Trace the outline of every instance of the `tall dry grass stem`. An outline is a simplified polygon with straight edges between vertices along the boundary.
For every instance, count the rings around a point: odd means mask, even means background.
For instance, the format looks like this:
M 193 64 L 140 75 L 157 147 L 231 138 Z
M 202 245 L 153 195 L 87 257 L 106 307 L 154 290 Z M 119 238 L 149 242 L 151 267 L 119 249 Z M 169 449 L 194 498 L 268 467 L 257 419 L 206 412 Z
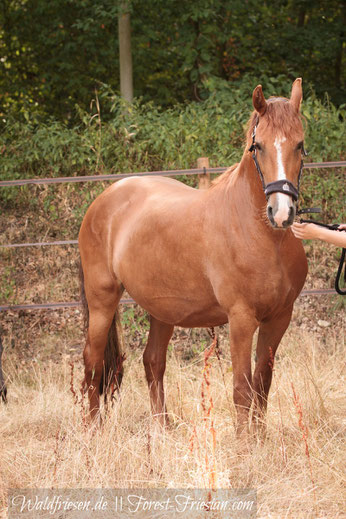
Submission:
M 201 403 L 203 411 L 203 418 L 205 427 L 204 431 L 205 463 L 206 471 L 208 478 L 208 487 L 215 491 L 217 484 L 216 453 L 215 455 L 216 447 L 216 432 L 213 413 L 214 409 L 214 405 L 211 390 L 211 370 L 210 357 L 215 351 L 217 343 L 216 334 L 212 343 L 209 349 L 206 349 L 204 353 L 204 359 L 203 376 L 201 388 Z M 211 460 L 209 459 L 208 436 L 208 432 L 211 439 Z
M 284 431 L 283 416 L 281 404 L 280 394 L 279 387 L 277 387 L 277 393 L 278 405 L 280 420 L 278 429 L 279 431 L 279 435 L 281 448 L 281 452 L 284 465 L 286 466 L 288 461 L 287 455 L 287 451 L 285 443 Z M 272 372 L 273 382 L 273 390 L 275 387 L 275 382 L 276 382 L 274 374 L 275 373 L 274 362 L 274 356 L 273 351 L 271 347 L 269 347 L 270 362 L 269 364 Z
M 298 416 L 298 425 L 300 430 L 301 430 L 303 442 L 305 447 L 305 455 L 307 460 L 313 491 L 314 501 L 316 512 L 317 510 L 317 503 L 315 485 L 315 480 L 313 476 L 312 466 L 311 459 L 308 442 L 308 435 L 309 433 L 307 425 L 304 422 L 302 405 L 299 396 L 296 392 L 293 382 L 291 384 L 293 395 L 293 402 L 297 412 Z

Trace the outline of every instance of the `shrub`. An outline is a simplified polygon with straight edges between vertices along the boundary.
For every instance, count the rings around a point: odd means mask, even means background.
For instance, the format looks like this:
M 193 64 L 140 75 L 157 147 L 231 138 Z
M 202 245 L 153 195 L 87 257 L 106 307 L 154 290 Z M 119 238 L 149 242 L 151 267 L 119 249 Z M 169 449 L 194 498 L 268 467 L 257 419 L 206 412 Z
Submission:
M 0 136 L 1 165 L 0 170 L 2 179 L 82 175 L 152 170 L 193 168 L 199 156 L 208 156 L 212 167 L 230 165 L 240 159 L 243 151 L 244 129 L 251 112 L 251 93 L 257 82 L 245 78 L 232 86 L 220 80 L 205 83 L 210 94 L 206 100 L 199 103 L 195 102 L 164 110 L 152 103 L 145 103 L 138 99 L 130 106 L 104 85 L 92 105 L 91 113 L 87 113 L 76 107 L 80 117 L 80 124 L 74 127 L 52 120 L 41 122 L 31 119 L 28 113 L 22 122 L 10 117 L 4 122 Z M 311 90 L 303 104 L 302 112 L 307 122 L 306 147 L 309 152 L 309 160 L 317 161 L 340 160 L 343 156 L 343 121 L 345 117 L 345 104 L 338 108 L 332 105 L 327 97 L 321 102 Z M 326 201 L 340 197 L 339 172 L 312 170 L 304 173 L 305 198 L 308 203 L 317 197 Z M 290 85 L 285 78 L 263 78 L 261 79 L 266 97 L 278 92 L 288 96 Z M 16 196 L 12 188 L 2 192 L 3 199 L 9 200 Z

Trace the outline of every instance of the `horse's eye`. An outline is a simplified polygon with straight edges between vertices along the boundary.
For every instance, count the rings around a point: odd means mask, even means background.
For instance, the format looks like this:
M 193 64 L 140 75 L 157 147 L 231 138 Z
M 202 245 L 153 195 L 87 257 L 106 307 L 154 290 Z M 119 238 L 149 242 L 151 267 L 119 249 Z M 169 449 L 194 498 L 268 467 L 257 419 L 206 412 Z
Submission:
M 255 142 L 255 144 L 256 148 L 260 151 L 262 151 L 262 146 L 257 142 Z
M 304 147 L 304 142 L 302 141 L 298 143 L 297 148 L 298 151 L 302 151 Z

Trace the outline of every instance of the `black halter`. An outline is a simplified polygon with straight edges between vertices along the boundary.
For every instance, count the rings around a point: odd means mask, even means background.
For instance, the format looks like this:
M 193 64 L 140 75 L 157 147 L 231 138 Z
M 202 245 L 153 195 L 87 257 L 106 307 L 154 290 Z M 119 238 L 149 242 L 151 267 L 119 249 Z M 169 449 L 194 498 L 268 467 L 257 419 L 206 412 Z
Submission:
M 303 160 L 302 158 L 298 177 L 298 185 L 296 188 L 293 183 L 286 179 L 272 182 L 265 184 L 265 180 L 257 159 L 256 153 L 257 149 L 255 141 L 256 132 L 258 120 L 254 127 L 252 135 L 252 143 L 248 151 L 252 152 L 252 157 L 254 161 L 255 165 L 260 177 L 262 184 L 263 190 L 267 199 L 273 193 L 279 192 L 288 195 L 292 197 L 294 201 L 297 201 L 299 196 L 300 182 L 303 166 Z M 302 154 L 306 156 L 307 154 L 303 146 Z

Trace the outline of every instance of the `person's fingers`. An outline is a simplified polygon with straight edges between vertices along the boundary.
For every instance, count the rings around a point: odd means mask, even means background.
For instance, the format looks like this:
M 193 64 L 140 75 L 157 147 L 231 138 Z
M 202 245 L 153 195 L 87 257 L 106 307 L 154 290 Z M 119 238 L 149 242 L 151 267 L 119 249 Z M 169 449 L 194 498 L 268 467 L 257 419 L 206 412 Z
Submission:
M 292 228 L 296 230 L 300 229 L 304 229 L 310 224 L 306 223 L 303 223 L 295 222 L 292 224 Z
M 318 238 L 318 227 L 312 223 L 294 223 L 292 226 L 292 230 L 295 236 L 300 239 L 306 239 L 304 240 Z
M 293 233 L 296 238 L 302 239 L 303 235 L 302 230 L 295 224 L 293 224 L 291 228 Z M 297 224 L 300 225 L 302 224 Z

